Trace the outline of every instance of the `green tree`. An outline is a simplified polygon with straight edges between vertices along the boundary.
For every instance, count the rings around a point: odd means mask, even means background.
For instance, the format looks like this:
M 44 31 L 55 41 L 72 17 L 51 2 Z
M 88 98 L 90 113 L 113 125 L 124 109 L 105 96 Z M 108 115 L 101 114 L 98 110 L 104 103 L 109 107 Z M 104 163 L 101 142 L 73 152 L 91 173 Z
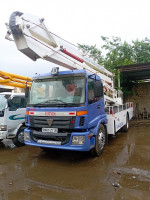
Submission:
M 84 45 L 78 44 L 79 49 L 81 49 L 83 51 L 84 55 L 88 56 L 93 59 L 93 60 L 98 62 L 99 64 L 103 64 L 103 60 L 104 60 L 102 53 L 102 51 L 95 46 L 97 45 L 88 46 L 90 45 Z
M 148 38 L 144 38 L 146 39 L 139 41 L 138 39 L 134 41 L 132 41 L 132 45 L 133 57 L 134 63 L 145 63 L 150 62 L 150 40 Z
M 121 38 L 117 37 L 113 37 L 110 39 L 106 37 L 103 36 L 101 37 L 104 43 L 101 48 L 105 50 L 106 52 L 106 54 L 104 58 L 104 63 L 103 63 L 105 67 L 109 70 L 113 72 L 115 72 L 115 67 L 118 66 L 128 65 L 133 63 L 132 58 L 133 57 L 132 52 L 132 46 L 126 42 L 126 41 L 122 43 L 121 40 Z

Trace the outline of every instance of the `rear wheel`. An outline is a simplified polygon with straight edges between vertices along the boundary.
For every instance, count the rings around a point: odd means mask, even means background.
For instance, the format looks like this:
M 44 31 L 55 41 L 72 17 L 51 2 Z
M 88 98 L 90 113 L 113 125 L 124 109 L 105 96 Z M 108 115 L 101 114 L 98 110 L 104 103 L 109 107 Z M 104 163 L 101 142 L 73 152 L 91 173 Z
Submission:
M 20 128 L 17 133 L 15 137 L 15 138 L 12 139 L 13 143 L 18 147 L 20 147 L 25 145 L 24 142 L 24 132 L 25 126 L 24 126 L 20 127 Z
M 105 143 L 106 145 L 107 138 L 106 131 L 103 125 L 101 124 L 99 128 L 98 134 L 96 135 L 95 140 L 95 147 L 92 149 L 91 150 L 92 155 L 95 156 L 100 156 L 102 153 L 104 149 Z
M 123 129 L 122 127 L 123 132 L 128 132 L 129 126 L 129 117 L 127 113 L 126 119 L 126 123 L 123 127 Z

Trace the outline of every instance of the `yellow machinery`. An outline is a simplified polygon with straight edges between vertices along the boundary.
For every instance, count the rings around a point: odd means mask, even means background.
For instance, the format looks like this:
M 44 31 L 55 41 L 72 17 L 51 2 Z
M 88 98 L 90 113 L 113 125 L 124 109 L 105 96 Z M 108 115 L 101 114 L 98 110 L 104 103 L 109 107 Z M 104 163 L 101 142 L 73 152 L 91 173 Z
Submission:
M 0 85 L 15 87 L 20 88 L 25 88 L 26 86 L 31 87 L 32 82 L 30 81 L 32 81 L 30 77 L 27 77 L 14 74 L 2 71 L 0 71 Z

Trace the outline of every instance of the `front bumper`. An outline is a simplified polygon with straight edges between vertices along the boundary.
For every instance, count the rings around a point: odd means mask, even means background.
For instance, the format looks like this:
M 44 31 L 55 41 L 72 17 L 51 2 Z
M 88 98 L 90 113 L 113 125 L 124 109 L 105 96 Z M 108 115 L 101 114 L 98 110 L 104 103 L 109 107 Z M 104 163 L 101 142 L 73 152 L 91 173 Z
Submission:
M 5 139 L 6 139 L 7 135 L 7 131 L 0 131 L 0 140 Z
M 30 130 L 28 129 L 26 129 L 24 130 L 25 134 L 29 134 L 30 140 L 30 141 L 25 140 L 25 144 L 28 145 L 42 147 L 48 148 L 61 149 L 65 150 L 80 151 L 88 151 L 94 147 L 95 143 L 95 137 L 91 135 L 91 132 L 90 131 L 84 132 L 72 132 L 69 142 L 65 144 L 60 145 L 48 144 L 43 144 L 33 141 L 30 136 Z M 73 136 L 85 136 L 85 141 L 83 145 L 72 145 L 72 140 Z

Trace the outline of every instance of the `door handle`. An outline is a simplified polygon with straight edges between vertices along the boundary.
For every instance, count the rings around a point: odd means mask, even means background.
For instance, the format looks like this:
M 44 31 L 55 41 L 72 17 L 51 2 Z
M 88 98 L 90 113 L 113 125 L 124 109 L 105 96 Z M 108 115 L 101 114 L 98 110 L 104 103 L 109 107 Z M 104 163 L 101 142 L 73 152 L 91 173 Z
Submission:
M 100 109 L 100 105 L 97 105 L 97 108 Z

